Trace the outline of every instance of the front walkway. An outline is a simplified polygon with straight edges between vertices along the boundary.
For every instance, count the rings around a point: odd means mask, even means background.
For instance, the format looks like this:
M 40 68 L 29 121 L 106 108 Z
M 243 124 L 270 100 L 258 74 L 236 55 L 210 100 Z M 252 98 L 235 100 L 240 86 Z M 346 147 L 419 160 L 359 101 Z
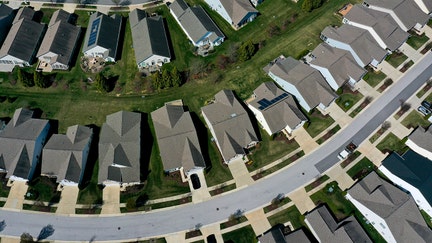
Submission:
M 8 197 L 4 206 L 4 208 L 17 209 L 22 209 L 25 195 L 26 194 L 28 189 L 28 184 L 27 186 L 26 181 L 10 181 L 7 183 L 11 186 L 10 191 Z
M 63 187 L 60 200 L 56 211 L 57 214 L 75 214 L 76 203 L 77 201 L 79 190 L 78 186 L 77 185 L 71 186 L 73 185 L 69 186 L 63 186 Z
M 250 175 L 244 162 L 242 158 L 240 158 L 228 163 L 228 166 L 235 181 L 237 189 L 238 188 L 245 186 L 250 185 L 254 182 Z
M 112 185 L 106 185 L 104 189 L 103 190 L 103 202 L 101 212 L 101 214 L 119 214 L 120 212 L 120 185 L 118 184 L 114 184 Z

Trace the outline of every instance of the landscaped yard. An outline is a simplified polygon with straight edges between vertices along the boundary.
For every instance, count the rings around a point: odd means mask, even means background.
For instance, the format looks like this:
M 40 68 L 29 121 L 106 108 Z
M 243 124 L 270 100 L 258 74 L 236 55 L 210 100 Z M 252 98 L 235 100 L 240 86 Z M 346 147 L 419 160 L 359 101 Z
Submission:
M 283 224 L 288 222 L 292 222 L 291 223 L 295 230 L 305 225 L 304 221 L 304 217 L 298 210 L 296 206 L 292 206 L 279 212 L 269 217 L 268 216 L 269 223 L 273 226 L 277 225 L 278 224 Z
M 336 102 L 341 109 L 345 111 L 347 111 L 360 100 L 364 97 L 363 96 L 360 92 L 357 91 L 353 92 L 349 90 L 349 91 L 345 89 L 343 93 L 339 95 L 339 97 L 336 101 Z
M 47 177 L 43 176 L 39 176 L 28 183 L 29 185 L 26 197 L 26 199 L 44 202 L 54 203 L 58 203 L 59 202 L 61 193 L 57 190 L 57 184 L 55 180 L 55 178 L 51 179 Z
M 392 54 L 387 56 L 386 59 L 386 61 L 394 67 L 396 68 L 404 62 L 408 57 L 406 55 L 401 52 L 393 52 Z
M 408 128 L 414 128 L 418 126 L 427 127 L 431 124 L 430 123 L 423 115 L 419 114 L 419 112 L 415 110 L 412 111 L 406 116 L 401 123 L 403 125 Z
M 277 171 L 287 166 L 303 156 L 305 154 L 303 150 L 301 150 L 286 160 L 285 160 L 266 170 L 259 171 L 257 174 L 252 177 L 255 180 L 259 179 Z
M 253 243 L 257 242 L 254 231 L 253 232 L 252 226 L 248 225 L 239 229 L 228 232 L 222 235 L 224 242 L 243 243 Z
M 386 76 L 383 72 L 379 71 L 375 71 L 372 69 L 371 68 L 365 76 L 364 74 L 363 80 L 367 82 L 371 87 L 375 87 L 382 81 L 386 78 Z
M 99 162 L 96 162 L 93 168 L 90 181 L 84 188 L 80 188 L 78 195 L 77 203 L 80 204 L 102 204 L 102 187 L 98 185 L 98 180 Z
M 406 139 L 400 140 L 397 136 L 392 133 L 389 133 L 377 146 L 377 147 L 382 153 L 395 151 L 400 154 L 403 154 L 407 149 L 405 142 Z
M 429 39 L 424 33 L 421 35 L 420 36 L 416 34 L 411 33 L 411 35 L 406 42 L 406 43 L 412 47 L 416 50 L 417 50 L 426 43 Z
M 310 124 L 307 126 L 306 130 L 310 135 L 313 138 L 320 134 L 322 132 L 335 122 L 333 118 L 328 115 L 322 115 L 319 111 L 314 109 L 312 114 L 308 115 L 309 121 Z
M 345 193 L 341 191 L 336 182 L 332 182 L 328 184 L 327 183 L 326 187 L 312 195 L 310 197 L 315 204 L 318 205 L 325 202 L 336 217 L 338 221 L 343 219 L 353 214 L 366 231 L 371 238 L 373 242 L 385 242 L 379 234 L 373 227 L 371 224 L 367 224 L 365 220 L 363 215 L 357 210 L 353 204 L 352 204 L 344 197 Z
M 372 171 L 376 169 L 375 165 L 367 158 L 365 157 L 360 160 L 360 161 L 347 171 L 347 174 L 352 178 L 355 180 L 356 179 L 361 179 Z
M 252 150 L 252 154 L 247 156 L 254 162 L 247 166 L 249 171 L 253 171 L 266 165 L 290 153 L 300 147 L 294 139 L 288 140 L 283 133 L 279 133 L 273 140 L 264 130 L 260 129 L 261 131 L 261 135 L 262 141 Z

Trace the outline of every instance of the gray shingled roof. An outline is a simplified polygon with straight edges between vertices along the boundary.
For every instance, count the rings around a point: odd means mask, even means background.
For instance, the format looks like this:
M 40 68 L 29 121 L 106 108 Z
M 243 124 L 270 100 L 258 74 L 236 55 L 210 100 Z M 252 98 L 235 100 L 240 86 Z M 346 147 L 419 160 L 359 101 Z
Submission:
M 272 133 L 279 132 L 287 126 L 294 128 L 299 125 L 303 121 L 307 121 L 306 117 L 298 107 L 295 101 L 292 96 L 280 89 L 272 82 L 266 82 L 257 87 L 254 91 L 255 99 L 249 102 L 250 105 L 261 111 Z M 276 102 L 271 102 L 273 103 L 264 109 L 259 102 L 264 99 L 268 101 L 271 101 L 276 98 L 284 94 L 287 96 L 282 98 Z
M 407 137 L 418 146 L 430 152 L 432 152 L 432 126 L 429 126 L 429 128 L 427 130 L 420 126 L 419 126 Z
M 201 151 L 196 129 L 195 127 L 190 113 L 184 110 L 183 106 L 173 105 L 166 104 L 166 105 L 151 113 L 160 154 L 165 170 L 170 170 L 183 167 L 185 172 L 197 167 L 205 168 L 206 166 Z
M 428 13 L 432 12 L 432 1 L 430 0 L 419 0 L 417 1 L 422 2 L 428 11 Z M 417 2 L 416 0 L 415 2 Z
M 358 183 L 348 190 L 349 195 L 380 217 L 384 219 L 397 242 L 432 242 L 432 231 L 426 224 L 417 207 L 412 197 L 379 177 L 375 172 L 372 172 Z
M 262 243 L 305 243 L 316 242 L 308 238 L 308 237 L 304 231 L 303 228 L 301 228 L 286 235 L 284 235 L 279 226 L 275 226 L 270 230 L 263 234 L 262 236 L 258 237 L 259 242 Z
M 291 57 L 280 59 L 270 67 L 269 72 L 291 84 L 296 87 L 303 98 L 310 107 L 313 108 L 317 106 L 321 103 L 327 107 L 337 96 L 333 91 L 321 74 L 315 69 Z
M 169 58 L 171 58 L 169 46 L 168 41 L 165 30 L 163 18 L 160 16 L 150 17 L 146 17 L 144 10 L 134 9 L 130 14 L 130 22 L 132 34 L 133 43 L 135 54 L 136 63 L 139 64 L 154 55 L 157 55 Z
M 335 80 L 339 87 L 345 84 L 351 78 L 355 80 L 355 81 L 359 81 L 367 71 L 363 67 L 359 66 L 350 52 L 340 49 L 334 48 L 329 45 L 325 43 L 320 43 L 312 52 L 313 60 L 309 63 L 317 66 L 322 67 L 327 69 Z
M 238 25 L 249 13 L 258 13 L 258 12 L 252 5 L 249 0 L 220 0 L 220 4 L 221 3 L 233 22 L 234 25 Z
M 74 126 L 68 127 L 66 134 L 53 134 L 44 147 L 43 151 L 41 173 L 50 176 L 55 176 L 58 183 L 64 180 L 80 183 L 81 176 L 84 172 L 85 166 L 83 163 L 87 160 L 88 153 L 84 150 L 90 146 L 92 135 L 92 129 L 81 125 L 76 125 Z
M 109 56 L 115 58 L 117 55 L 117 51 L 119 47 L 119 43 L 120 35 L 122 24 L 122 16 L 114 14 L 110 16 L 104 14 L 99 12 L 94 12 L 90 17 L 89 22 L 84 40 L 83 53 L 97 46 L 99 46 L 109 50 Z M 101 19 L 97 28 L 96 40 L 93 44 L 89 45 L 89 39 L 91 35 L 92 31 L 92 23 L 97 19 Z
M 33 111 L 20 108 L 15 111 L 14 115 L 3 131 L 0 134 L 0 157 L 2 161 L 0 161 L 3 165 L 2 169 L 6 169 L 8 178 L 12 175 L 28 179 L 30 170 L 32 166 L 34 156 L 35 144 L 36 141 L 43 131 L 49 125 L 47 120 L 36 119 L 32 118 L 33 114 Z
M 427 23 L 430 17 L 420 9 L 416 3 L 412 0 L 364 0 L 367 4 L 381 8 L 392 10 L 395 14 L 405 26 L 409 30 L 414 27 L 418 23 L 422 25 Z
M 184 8 L 188 5 L 182 0 L 175 0 L 170 6 L 170 8 L 179 21 L 183 28 L 189 35 L 195 43 L 199 41 L 210 32 L 212 32 L 208 38 L 213 41 L 220 37 L 223 38 L 225 37 L 221 31 L 207 14 L 204 9 L 200 6 L 196 6 Z
M 25 61 L 31 63 L 38 49 L 46 28 L 46 25 L 35 22 L 26 18 L 22 18 L 14 24 L 13 24 L 0 50 L 0 58 L 10 55 Z
M 0 4 L 0 45 L 2 44 L 6 37 L 11 27 L 13 19 L 14 19 L 15 15 L 15 13 L 13 9 L 4 4 Z
M 56 11 L 55 13 L 61 13 L 51 19 L 50 24 L 42 42 L 36 57 L 39 57 L 50 52 L 58 55 L 57 57 L 51 59 L 51 64 L 57 62 L 65 65 L 69 65 L 74 53 L 76 45 L 80 35 L 81 28 L 73 25 L 67 22 L 68 17 L 66 17 L 67 12 Z M 58 19 L 58 21 L 52 24 L 51 23 L 54 18 Z
M 394 152 L 389 155 L 383 162 L 382 165 L 393 174 L 414 187 L 418 189 L 429 203 L 432 206 L 432 161 L 418 154 L 411 150 L 410 150 L 401 156 Z
M 343 17 L 350 21 L 371 27 L 374 28 L 373 29 L 391 51 L 393 51 L 400 47 L 407 39 L 409 36 L 409 34 L 401 29 L 390 15 L 386 13 L 370 9 L 358 4 L 353 6 L 349 12 Z
M 65 11 L 61 9 L 60 9 L 56 11 L 52 14 L 52 15 L 50 20 L 48 26 L 49 27 L 53 25 L 59 21 L 61 21 L 69 23 L 71 16 L 71 14 L 70 13 Z
M 319 239 L 320 242 L 341 242 L 348 243 L 346 242 L 365 243 L 372 242 L 364 230 L 354 216 L 351 216 L 339 222 L 336 221 L 332 214 L 326 206 L 324 205 L 318 207 L 311 212 L 306 215 L 306 219 Z
M 224 160 L 227 161 L 236 155 L 245 153 L 243 148 L 247 147 L 252 142 L 258 142 L 258 139 L 248 114 L 242 105 L 237 99 L 231 90 L 222 90 L 215 95 L 215 102 L 206 106 L 202 107 L 202 112 L 208 120 L 210 124 L 206 124 L 213 129 L 215 138 L 216 139 L 221 153 Z
M 367 65 L 374 59 L 378 61 L 382 61 L 385 57 L 387 55 L 387 51 L 380 47 L 376 41 L 368 31 L 360 28 L 345 24 L 340 27 L 327 27 L 320 33 L 328 38 L 336 40 L 346 44 L 350 46 L 364 64 Z
M 34 16 L 36 12 L 33 8 L 27 7 L 23 7 L 18 10 L 15 17 L 13 21 L 13 24 L 17 23 L 20 20 L 24 18 L 31 20 L 33 20 Z
M 108 180 L 123 183 L 140 183 L 141 135 L 141 114 L 132 112 L 120 111 L 107 116 L 106 121 L 102 126 L 99 143 L 99 170 L 98 183 L 103 183 Z

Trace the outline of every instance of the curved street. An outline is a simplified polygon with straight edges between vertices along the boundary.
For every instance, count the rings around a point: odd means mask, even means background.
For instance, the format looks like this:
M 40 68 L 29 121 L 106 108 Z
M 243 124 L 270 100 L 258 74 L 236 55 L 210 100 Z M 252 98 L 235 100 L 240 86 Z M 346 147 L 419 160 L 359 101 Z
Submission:
M 55 232 L 47 239 L 66 241 L 114 241 L 164 235 L 180 231 L 194 229 L 198 225 L 208 225 L 226 220 L 230 215 L 239 209 L 246 212 L 259 208 L 268 203 L 280 193 L 287 194 L 310 182 L 332 166 L 338 163 L 337 155 L 347 143 L 352 141 L 358 145 L 363 141 L 394 112 L 399 108 L 402 100 L 406 100 L 418 90 L 432 75 L 432 55 L 429 51 L 422 59 L 405 73 L 402 77 L 350 123 L 324 144 L 292 165 L 267 178 L 262 179 L 250 186 L 211 199 L 202 203 L 192 204 L 151 212 L 107 216 L 81 215 L 60 215 L 22 211 L 14 211 L 0 210 L 0 221 L 4 220 L 6 225 L 0 235 L 18 237 L 25 231 L 36 237 L 43 227 L 51 223 Z

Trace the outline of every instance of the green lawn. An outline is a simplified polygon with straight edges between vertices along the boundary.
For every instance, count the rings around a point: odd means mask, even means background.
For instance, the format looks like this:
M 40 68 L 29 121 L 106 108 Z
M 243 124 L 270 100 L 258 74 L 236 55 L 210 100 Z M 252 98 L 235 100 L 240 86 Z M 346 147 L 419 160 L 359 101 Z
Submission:
M 382 81 L 386 78 L 386 76 L 383 72 L 379 71 L 375 71 L 372 69 L 373 70 L 369 70 L 369 71 L 363 78 L 371 87 L 375 87 Z
M 357 92 L 345 92 L 339 95 L 339 97 L 336 101 L 336 102 L 340 108 L 346 112 L 347 111 L 360 100 L 364 97 L 363 96 L 360 92 L 356 91 Z
M 361 179 L 372 171 L 375 170 L 375 166 L 368 158 L 364 157 L 356 164 L 347 171 L 347 174 L 352 178 L 355 180 L 356 179 Z
M 416 50 L 417 50 L 426 43 L 429 39 L 424 33 L 423 34 L 419 36 L 420 35 L 413 34 L 410 36 L 406 43 L 408 44 Z
M 257 145 L 255 149 L 253 149 L 252 154 L 247 156 L 254 162 L 246 167 L 249 171 L 253 171 L 266 165 L 290 153 L 300 147 L 294 139 L 288 140 L 285 135 L 281 133 L 274 139 L 267 134 L 263 129 L 260 129 L 261 133 L 261 137 L 262 141 Z
M 59 202 L 61 193 L 57 190 L 57 184 L 55 178 L 50 178 L 43 176 L 39 176 L 30 181 L 29 183 L 28 192 L 27 190 L 29 196 L 26 195 L 26 199 L 34 200 L 39 201 L 46 202 L 55 203 Z
M 261 177 L 258 178 L 264 177 L 277 171 L 284 168 L 285 167 L 294 162 L 298 159 L 305 155 L 304 151 L 303 150 L 298 152 L 297 153 L 286 160 L 283 161 L 270 168 L 259 173 L 257 174 Z
M 431 216 L 428 215 L 424 210 L 420 210 L 421 213 L 424 219 L 429 227 L 430 228 L 432 228 L 432 220 Z
M 379 233 L 375 230 L 371 224 L 366 224 L 366 222 L 363 215 L 357 210 L 353 204 L 352 204 L 344 197 L 345 193 L 341 191 L 336 182 L 332 182 L 328 184 L 327 183 L 326 187 L 312 195 L 311 196 L 312 201 L 317 205 L 322 203 L 326 203 L 337 219 L 339 221 L 353 214 L 371 238 L 373 242 L 378 242 L 382 243 L 385 242 Z
M 207 186 L 213 186 L 230 180 L 233 179 L 233 178 L 229 169 L 228 166 L 223 163 L 221 155 L 217 147 L 216 143 L 210 140 L 211 134 L 209 131 L 207 131 L 209 140 L 207 140 L 210 160 L 211 160 L 211 167 L 207 169 L 205 175 Z
M 8 179 L 5 178 L 6 174 L 7 173 L 0 173 L 0 197 L 8 197 L 8 196 L 10 189 L 7 185 Z
M 415 110 L 409 113 L 401 123 L 403 125 L 408 128 L 414 128 L 418 126 L 426 127 L 430 125 L 430 123 L 425 117 Z
M 384 153 L 386 152 L 390 152 L 394 151 L 400 153 L 398 154 L 403 154 L 407 149 L 407 147 L 405 145 L 405 140 L 407 139 L 400 140 L 397 136 L 392 133 L 389 133 L 377 146 L 377 148 Z
M 310 135 L 310 136 L 314 138 L 326 129 L 335 122 L 333 118 L 332 119 L 329 115 L 323 116 L 319 111 L 314 109 L 312 114 L 308 115 L 309 121 L 310 124 L 307 126 L 306 130 Z
M 99 162 L 97 161 L 94 166 L 93 169 L 90 182 L 83 188 L 80 188 L 78 195 L 77 203 L 80 204 L 101 204 L 102 202 L 102 190 L 101 186 L 98 186 L 98 180 Z
M 249 225 L 239 229 L 228 232 L 222 235 L 224 242 L 243 243 L 253 243 L 257 242 L 255 234 L 252 228 L 253 227 Z
M 386 59 L 386 61 L 394 67 L 396 68 L 404 62 L 408 57 L 404 54 L 400 52 L 393 52 L 392 54 L 387 56 Z
M 297 229 L 305 225 L 304 221 L 304 217 L 299 211 L 296 206 L 292 206 L 279 212 L 269 217 L 268 216 L 269 223 L 273 226 L 277 225 L 278 224 L 283 224 L 288 222 L 289 221 L 295 229 Z

